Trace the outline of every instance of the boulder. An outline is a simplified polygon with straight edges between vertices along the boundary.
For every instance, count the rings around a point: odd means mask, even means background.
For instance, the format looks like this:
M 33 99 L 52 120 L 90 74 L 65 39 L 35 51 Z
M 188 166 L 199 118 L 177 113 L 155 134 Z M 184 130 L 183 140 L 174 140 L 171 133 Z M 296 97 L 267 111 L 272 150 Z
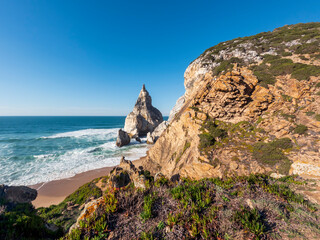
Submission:
M 167 127 L 169 124 L 169 122 L 168 121 L 164 121 L 156 127 L 152 133 L 149 132 L 147 135 L 147 143 L 150 144 L 154 144 L 163 132 Z
M 115 167 L 110 173 L 110 183 L 113 188 L 119 188 L 127 186 L 131 181 L 130 177 L 127 171 L 124 170 L 120 167 Z
M 119 166 L 114 168 L 111 172 L 110 175 L 110 184 L 112 187 L 119 188 L 124 187 L 133 182 L 136 188 L 146 188 L 145 183 L 146 179 L 144 175 L 142 174 L 144 173 L 143 169 L 139 169 L 135 167 L 133 163 L 131 161 L 127 160 L 123 157 L 122 156 Z
M 130 137 L 127 132 L 126 132 L 121 129 L 120 129 L 118 133 L 118 136 L 116 141 L 116 145 L 119 147 L 121 147 L 129 144 L 130 142 Z
M 159 110 L 152 106 L 152 101 L 151 97 L 148 92 L 145 88 L 144 84 L 141 90 L 135 105 L 132 112 L 126 117 L 124 129 L 129 135 L 129 136 L 133 138 L 141 136 L 146 136 L 148 132 L 152 132 L 163 120 L 162 114 Z
M 0 185 L 0 198 L 5 199 L 3 200 L 8 201 L 16 203 L 27 203 L 32 201 L 36 199 L 37 195 L 37 190 L 24 186 L 12 186 Z

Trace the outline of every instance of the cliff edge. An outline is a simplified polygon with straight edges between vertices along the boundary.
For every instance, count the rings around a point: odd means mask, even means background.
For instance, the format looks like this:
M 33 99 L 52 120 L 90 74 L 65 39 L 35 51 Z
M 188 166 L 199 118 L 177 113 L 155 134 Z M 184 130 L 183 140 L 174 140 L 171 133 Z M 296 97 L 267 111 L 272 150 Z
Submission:
M 186 91 L 183 98 L 183 103 L 176 112 L 168 127 L 148 153 L 143 165 L 153 173 L 161 171 L 165 175 L 170 176 L 178 174 L 199 179 L 205 177 L 217 177 L 239 175 L 247 175 L 251 173 L 263 173 L 281 175 L 296 174 L 307 177 L 320 178 L 320 49 L 320 23 L 307 23 L 287 26 L 253 36 L 236 39 L 221 43 L 208 49 L 189 65 L 184 75 Z

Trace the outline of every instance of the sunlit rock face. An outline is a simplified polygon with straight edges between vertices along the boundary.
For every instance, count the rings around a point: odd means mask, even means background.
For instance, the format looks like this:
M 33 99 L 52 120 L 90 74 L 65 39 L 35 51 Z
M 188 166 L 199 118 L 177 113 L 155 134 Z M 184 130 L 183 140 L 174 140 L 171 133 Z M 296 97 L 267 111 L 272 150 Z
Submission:
M 159 110 L 152 106 L 152 101 L 151 97 L 145 87 L 145 85 L 143 85 L 135 105 L 132 112 L 126 117 L 124 129 L 131 137 L 146 136 L 148 132 L 152 132 L 163 120 L 163 116 Z

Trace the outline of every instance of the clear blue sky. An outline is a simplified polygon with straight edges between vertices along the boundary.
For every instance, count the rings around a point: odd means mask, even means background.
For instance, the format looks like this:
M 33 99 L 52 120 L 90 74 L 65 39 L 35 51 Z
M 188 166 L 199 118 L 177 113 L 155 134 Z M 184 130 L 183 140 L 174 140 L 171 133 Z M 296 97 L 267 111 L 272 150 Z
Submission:
M 303 22 L 320 21 L 320 1 L 311 0 L 297 1 L 219 1 L 209 0 L 177 1 L 173 0 L 151 1 L 92 1 L 45 0 L 41 1 L 23 0 L 19 1 L 0 0 L 0 115 L 126 115 L 131 111 L 143 83 L 152 96 L 154 106 L 167 115 L 178 97 L 184 93 L 183 74 L 189 63 L 197 57 L 206 49 L 220 42 L 238 37 L 251 35 L 285 25 Z

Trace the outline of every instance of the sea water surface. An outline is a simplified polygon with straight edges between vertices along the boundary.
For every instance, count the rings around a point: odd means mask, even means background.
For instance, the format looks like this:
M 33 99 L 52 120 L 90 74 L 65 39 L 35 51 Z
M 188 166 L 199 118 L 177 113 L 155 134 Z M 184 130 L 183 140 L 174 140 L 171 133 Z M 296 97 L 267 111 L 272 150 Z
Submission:
M 30 185 L 74 176 L 75 174 L 91 170 L 109 166 L 114 166 L 118 164 L 122 155 L 131 160 L 137 159 L 146 155 L 147 145 L 144 139 L 142 144 L 133 140 L 130 145 L 118 148 L 115 144 L 118 129 L 124 126 L 125 117 L 0 117 L 0 184 L 15 185 Z

